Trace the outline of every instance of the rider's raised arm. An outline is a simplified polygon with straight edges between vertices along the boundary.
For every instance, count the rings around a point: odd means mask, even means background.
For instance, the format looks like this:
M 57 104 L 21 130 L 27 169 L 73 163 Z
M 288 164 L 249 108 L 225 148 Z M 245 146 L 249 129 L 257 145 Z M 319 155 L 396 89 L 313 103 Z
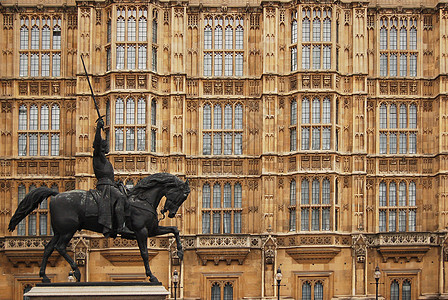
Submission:
M 95 136 L 95 138 L 93 144 L 94 151 L 94 155 L 99 155 L 101 152 L 101 145 L 102 139 L 101 134 L 101 130 L 104 126 L 104 123 L 102 119 L 98 120 Z

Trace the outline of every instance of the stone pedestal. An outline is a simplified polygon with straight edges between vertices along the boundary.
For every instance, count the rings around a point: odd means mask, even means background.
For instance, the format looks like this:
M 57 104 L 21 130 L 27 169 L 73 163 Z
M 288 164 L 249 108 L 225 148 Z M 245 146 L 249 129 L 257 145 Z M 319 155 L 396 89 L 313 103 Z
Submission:
M 31 300 L 42 300 L 46 299 L 57 300 L 62 300 L 89 299 L 96 300 L 105 299 L 109 300 L 128 299 L 137 300 L 141 299 L 156 300 L 165 300 L 170 293 L 160 284 L 157 284 L 145 282 L 81 282 L 79 283 L 42 283 L 38 284 L 25 294 Z

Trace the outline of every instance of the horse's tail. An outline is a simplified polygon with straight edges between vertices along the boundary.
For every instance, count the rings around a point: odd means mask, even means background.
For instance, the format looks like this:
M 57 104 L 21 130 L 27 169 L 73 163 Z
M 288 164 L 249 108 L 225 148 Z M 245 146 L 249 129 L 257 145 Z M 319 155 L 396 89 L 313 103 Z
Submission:
M 33 190 L 26 195 L 23 200 L 19 203 L 18 207 L 15 212 L 11 219 L 8 227 L 9 231 L 13 231 L 18 224 L 29 214 L 35 209 L 36 209 L 41 202 L 50 196 L 58 195 L 58 192 L 51 189 L 47 187 L 40 187 Z

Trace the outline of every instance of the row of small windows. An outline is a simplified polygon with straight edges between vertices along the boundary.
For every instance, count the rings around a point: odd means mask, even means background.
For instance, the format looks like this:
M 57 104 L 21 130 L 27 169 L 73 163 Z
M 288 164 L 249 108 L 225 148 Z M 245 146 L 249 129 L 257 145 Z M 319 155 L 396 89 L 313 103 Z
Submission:
M 147 25 L 147 12 L 146 8 L 141 8 L 137 9 L 133 7 L 127 9 L 123 8 L 117 8 L 116 37 L 116 41 L 129 41 L 133 42 L 137 40 L 141 42 L 147 40 L 147 34 L 148 30 Z M 157 44 L 157 31 L 158 27 L 157 20 L 157 14 L 156 11 L 153 17 L 152 28 L 152 42 Z M 110 42 L 110 38 L 108 38 L 108 42 Z
M 49 18 L 51 17 L 32 17 L 31 20 L 27 17 L 22 17 L 20 23 L 21 21 L 20 36 L 20 50 L 40 50 L 61 49 L 61 18 L 59 17 Z M 31 29 L 31 36 L 30 33 L 30 27 Z
M 233 106 L 229 104 L 224 105 L 224 110 L 220 104 L 215 104 L 213 107 L 213 115 L 212 112 L 212 105 L 206 103 L 203 108 L 203 155 L 211 155 L 213 150 L 214 155 L 232 155 L 242 155 L 242 146 L 243 112 L 243 106 L 239 103 Z
M 394 129 L 398 128 L 402 129 L 406 128 L 415 129 L 417 128 L 417 106 L 414 104 L 409 105 L 403 104 L 399 104 L 399 110 L 396 104 L 389 104 L 389 118 L 387 113 L 388 109 L 388 105 L 384 104 L 380 104 L 380 129 L 387 129 L 385 128 Z
M 21 156 L 50 156 L 59 156 L 60 140 L 60 109 L 57 104 L 53 104 L 50 109 L 49 105 L 45 104 L 41 105 L 40 109 L 35 103 L 29 107 L 29 111 L 27 105 L 21 105 L 19 108 L 19 117 L 18 128 L 19 132 L 18 137 L 18 155 Z
M 302 10 L 302 42 L 331 42 L 331 27 L 332 9 L 327 7 L 323 8 L 316 8 L 312 9 L 307 7 Z M 291 17 L 291 44 L 297 43 L 297 11 L 293 11 Z
M 290 212 L 289 227 L 290 231 L 297 231 L 297 225 L 300 224 L 299 230 L 304 231 L 326 231 L 331 230 L 331 209 L 334 204 L 337 204 L 337 192 L 338 194 L 337 181 L 335 184 L 335 199 L 334 203 L 331 202 L 331 197 L 330 180 L 326 178 L 322 180 L 316 179 L 318 178 L 312 180 L 310 190 L 310 181 L 305 178 L 301 180 L 300 201 L 299 206 L 296 199 L 297 195 L 296 181 L 292 180 L 290 183 L 290 195 L 289 208 Z M 297 223 L 297 211 L 300 211 L 300 221 Z M 335 221 L 335 228 L 337 225 Z
M 236 183 L 232 186 L 229 182 L 222 185 L 216 182 L 213 186 L 213 194 L 209 183 L 203 184 L 202 193 L 202 233 L 207 234 L 211 233 L 216 234 L 225 233 L 223 234 L 236 233 L 241 233 L 242 195 L 242 187 L 240 183 Z
M 416 18 L 412 18 L 402 17 L 399 19 L 396 17 L 388 18 L 383 16 L 380 20 L 380 50 L 417 50 L 417 22 Z M 409 36 L 409 42 L 407 41 Z
M 408 183 L 401 181 L 398 185 L 398 190 L 396 181 L 392 181 L 388 184 L 381 182 L 379 186 L 379 231 L 383 232 L 388 231 L 393 232 L 398 231 L 402 232 L 407 231 L 416 231 L 416 212 L 417 208 L 416 203 L 416 184 L 412 181 Z
M 203 68 L 203 76 L 243 76 L 243 68 L 244 56 L 242 51 L 243 47 L 244 32 L 243 25 L 243 17 L 221 16 L 213 17 L 206 17 L 204 20 L 205 25 L 204 30 L 204 45 Z
M 146 151 L 146 129 L 147 125 L 146 108 L 146 100 L 140 97 L 137 101 L 132 97 L 127 98 L 126 101 L 119 97 L 115 102 L 115 121 L 114 125 L 115 135 L 115 151 Z M 156 100 L 154 98 L 151 102 L 151 115 L 150 126 L 156 126 L 157 106 Z M 151 128 L 151 139 L 150 152 L 156 152 L 156 128 Z

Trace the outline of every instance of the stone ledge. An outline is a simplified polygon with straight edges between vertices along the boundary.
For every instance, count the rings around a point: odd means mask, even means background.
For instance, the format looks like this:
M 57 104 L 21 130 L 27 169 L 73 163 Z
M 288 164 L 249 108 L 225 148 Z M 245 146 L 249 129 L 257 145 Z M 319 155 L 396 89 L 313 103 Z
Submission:
M 336 256 L 341 252 L 341 248 L 331 247 L 302 247 L 300 248 L 289 249 L 285 251 L 289 255 L 296 261 L 299 263 L 328 263 Z
M 408 263 L 413 257 L 420 263 L 425 254 L 429 251 L 430 247 L 428 246 L 395 246 L 397 247 L 389 246 L 380 246 L 378 249 L 383 259 L 383 262 L 385 262 L 389 259 L 393 259 L 396 263 L 400 259 L 405 259 Z

